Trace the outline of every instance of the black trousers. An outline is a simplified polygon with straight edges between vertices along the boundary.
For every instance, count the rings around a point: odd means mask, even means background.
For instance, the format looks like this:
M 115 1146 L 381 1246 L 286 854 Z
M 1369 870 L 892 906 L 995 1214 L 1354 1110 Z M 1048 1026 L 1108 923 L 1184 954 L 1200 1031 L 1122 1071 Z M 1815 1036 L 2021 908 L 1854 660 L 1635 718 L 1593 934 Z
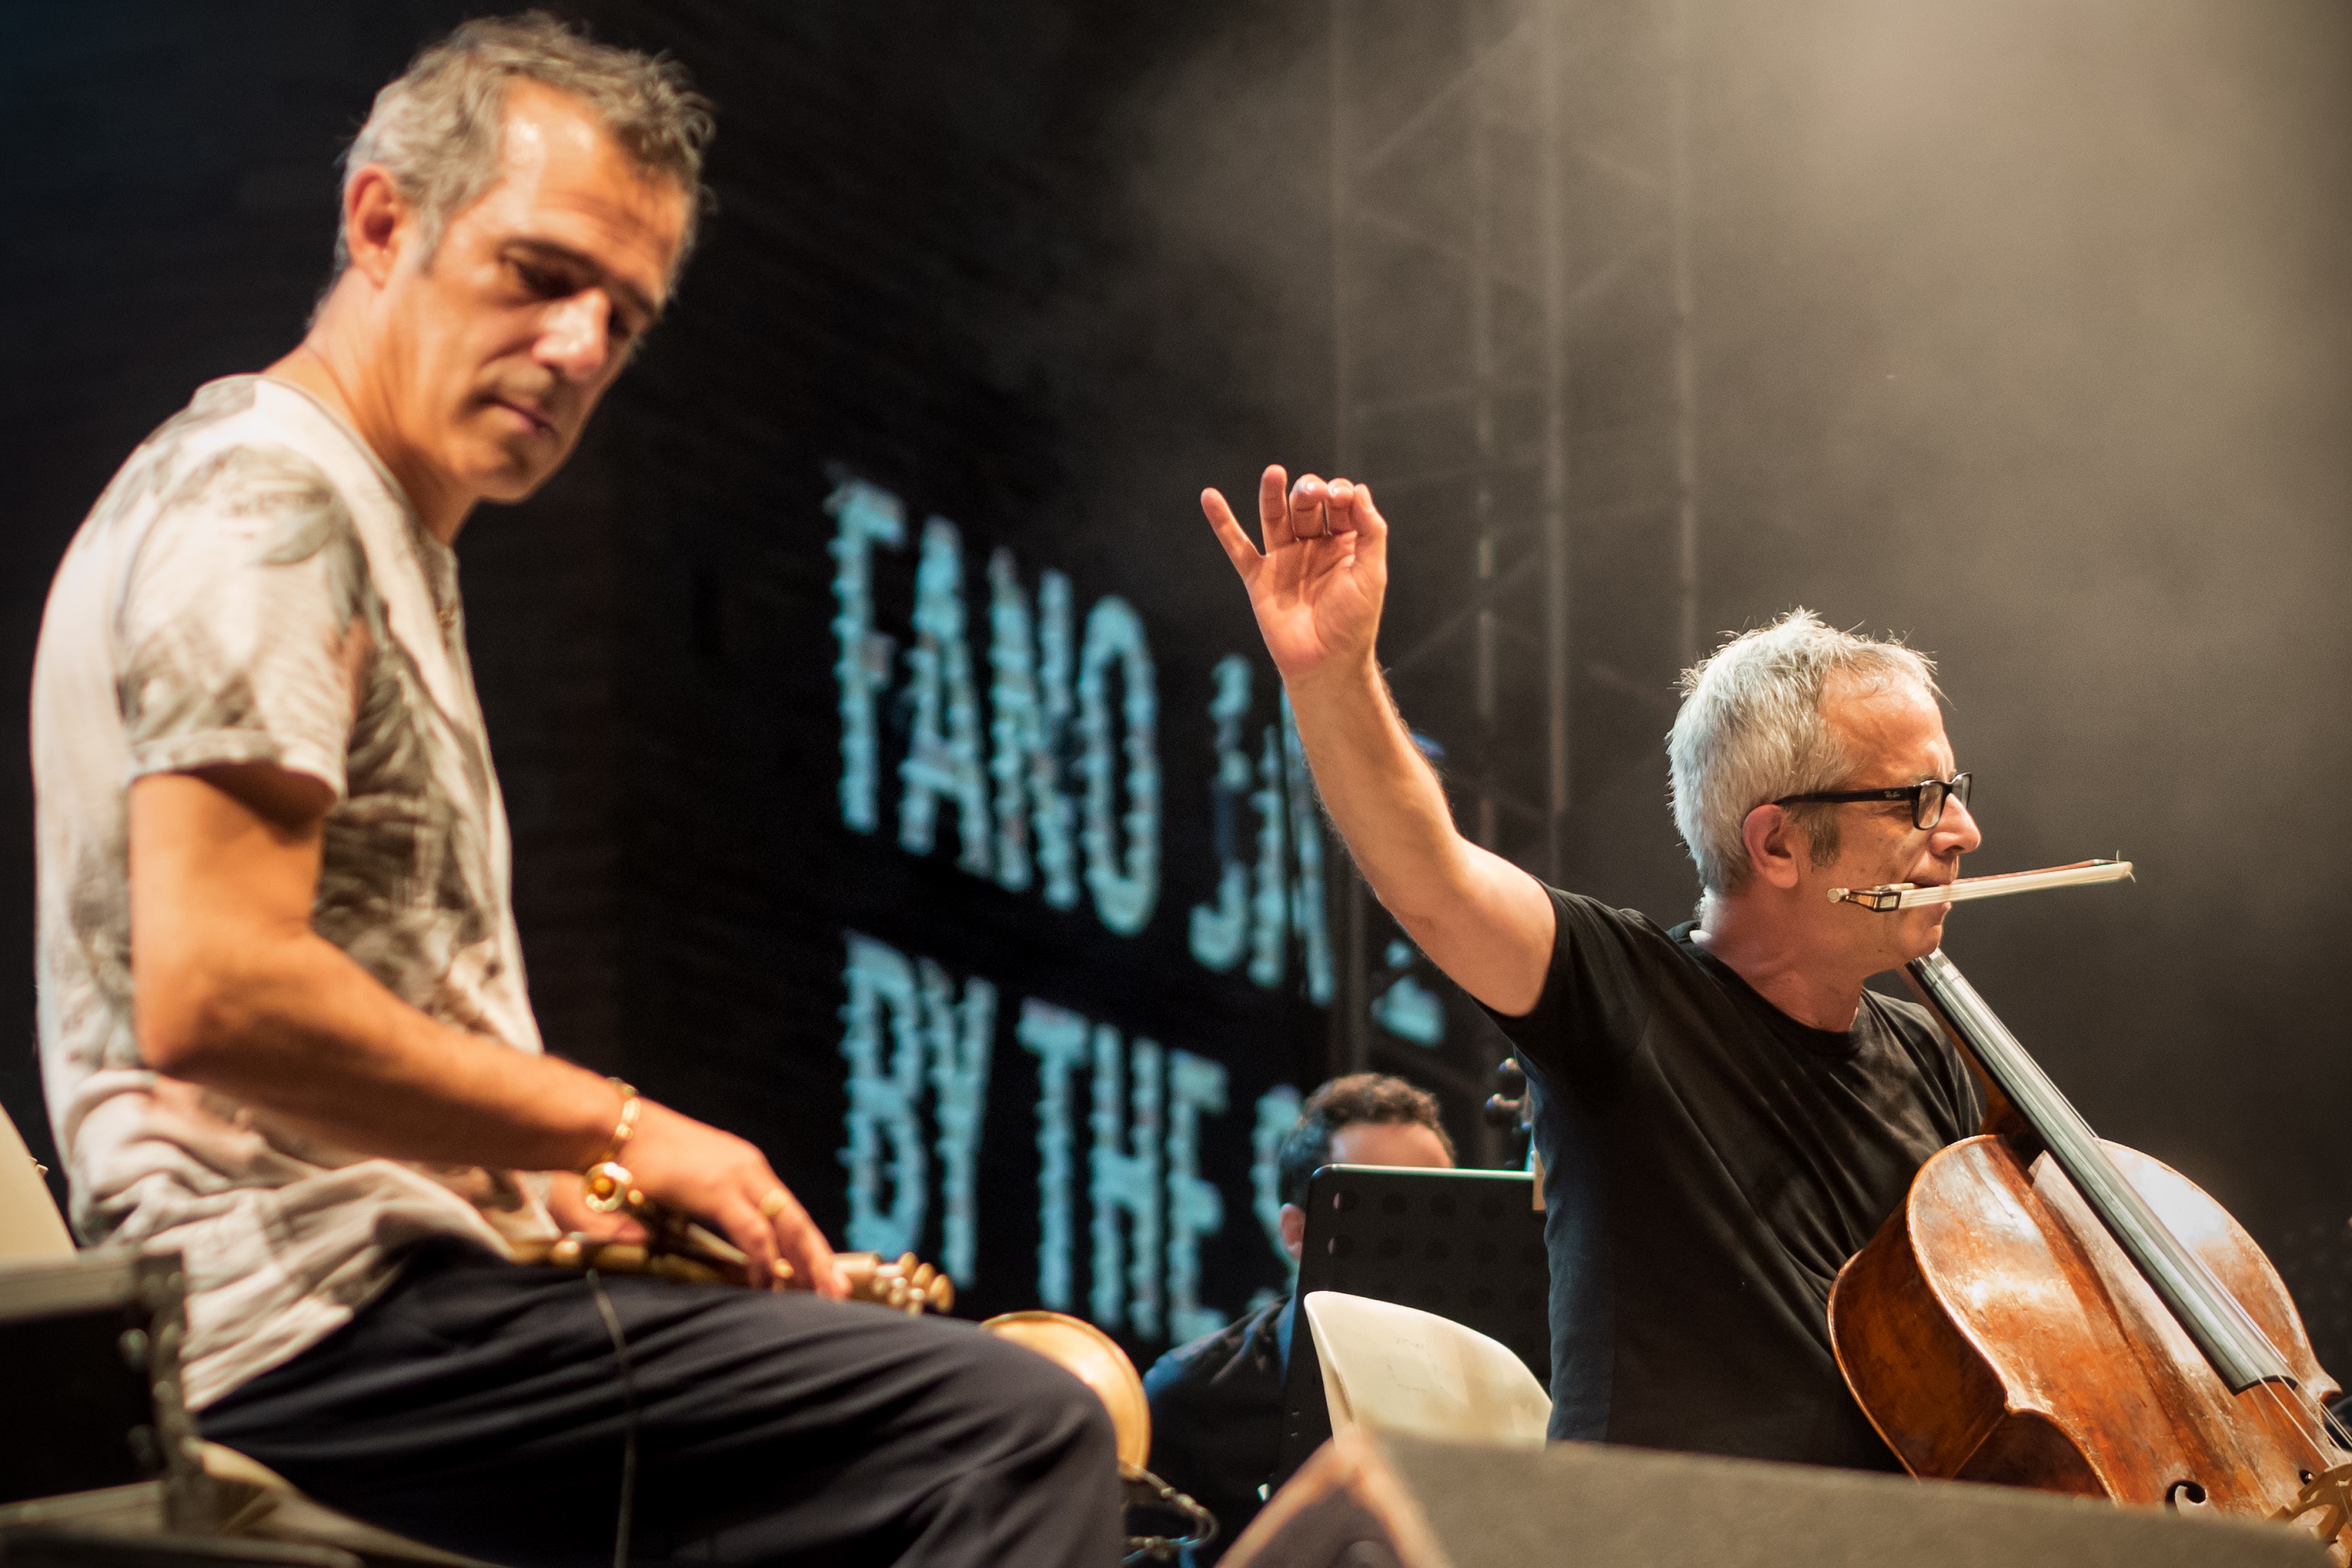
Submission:
M 637 1456 L 630 1556 L 637 1562 L 1111 1568 L 1123 1547 L 1112 1433 L 1100 1401 L 1075 1378 L 1038 1355 L 954 1321 L 910 1319 L 876 1306 L 613 1275 L 601 1277 L 627 1345 Z M 417 1249 L 395 1285 L 333 1336 L 220 1398 L 197 1416 L 205 1437 L 250 1455 L 330 1507 L 438 1546 L 521 1568 L 603 1568 L 612 1563 L 628 1411 L 614 1348 L 586 1276 L 562 1270 L 516 1267 L 468 1247 L 437 1242 Z

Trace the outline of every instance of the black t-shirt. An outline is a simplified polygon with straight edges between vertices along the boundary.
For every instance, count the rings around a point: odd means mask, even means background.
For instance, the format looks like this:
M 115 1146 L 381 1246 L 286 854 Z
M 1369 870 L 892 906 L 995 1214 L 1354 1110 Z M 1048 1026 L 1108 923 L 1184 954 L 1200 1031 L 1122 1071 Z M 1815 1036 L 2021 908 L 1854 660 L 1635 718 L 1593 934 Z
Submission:
M 1869 992 L 1850 1031 L 1822 1031 L 1790 1019 L 1691 940 L 1688 924 L 1665 932 L 1643 915 L 1553 890 L 1559 925 L 1545 990 L 1531 1014 L 1496 1020 L 1514 1042 L 1536 1094 L 1535 1140 L 1544 1161 L 1553 1354 L 1553 1437 L 1867 1469 L 1899 1468 L 1847 1390 L 1827 1339 L 1826 1303 L 1836 1273 L 1900 1204 L 1917 1168 L 1935 1150 L 1976 1132 L 1983 1115 L 1975 1080 L 1922 1009 Z

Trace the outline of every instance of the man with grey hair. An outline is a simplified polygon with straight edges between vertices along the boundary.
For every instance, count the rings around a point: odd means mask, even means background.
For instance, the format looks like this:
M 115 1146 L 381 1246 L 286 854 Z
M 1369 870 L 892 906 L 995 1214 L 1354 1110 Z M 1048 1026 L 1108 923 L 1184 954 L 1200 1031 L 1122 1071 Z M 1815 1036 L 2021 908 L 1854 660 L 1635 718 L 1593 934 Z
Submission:
M 1038 1355 L 961 1326 L 850 1304 L 827 1242 L 755 1146 L 541 1052 L 509 904 L 508 829 L 467 658 L 453 542 L 478 500 L 522 498 L 551 475 L 672 291 L 694 227 L 709 112 L 676 66 L 603 46 L 540 16 L 467 22 L 383 91 L 348 160 L 333 279 L 301 344 L 262 373 L 213 382 L 131 456 L 69 546 L 47 601 L 34 683 L 40 1025 L 45 1086 L 83 1239 L 179 1250 L 189 1288 L 183 1385 L 204 1430 L 352 1514 L 459 1552 L 520 1564 L 686 1556 L 717 1562 L 1108 1564 L 1118 1550 L 1116 1469 L 1107 1413 L 1087 1389 Z M 722 1231 L 751 1259 L 752 1291 L 516 1266 L 567 1229 L 613 1239 L 634 1225 L 586 1207 L 581 1173 L 622 1162 L 626 1186 Z
M 1285 682 L 1323 800 L 1377 895 L 1433 960 L 1482 1003 L 1513 1040 L 1535 1092 L 1552 1279 L 1554 1436 L 1862 1468 L 1898 1468 L 1844 1385 L 1827 1336 L 1826 1297 L 1838 1271 L 1898 1206 L 1927 1155 L 1978 1129 L 1983 1111 L 1973 1078 L 1920 1008 L 1865 990 L 1867 978 L 1937 946 L 1945 907 L 1879 915 L 1827 900 L 1830 887 L 1950 881 L 1980 839 L 1944 731 L 1930 663 L 1908 649 L 1835 632 L 1802 610 L 1730 642 L 1689 674 L 1668 747 L 1675 820 L 1701 875 L 1698 918 L 1671 928 L 1542 883 L 1456 831 L 1442 787 L 1397 714 L 1375 660 L 1389 529 L 1364 485 L 1306 476 L 1291 488 L 1276 466 L 1260 481 L 1261 551 L 1214 489 L 1202 504 L 1248 591 L 1262 633 Z

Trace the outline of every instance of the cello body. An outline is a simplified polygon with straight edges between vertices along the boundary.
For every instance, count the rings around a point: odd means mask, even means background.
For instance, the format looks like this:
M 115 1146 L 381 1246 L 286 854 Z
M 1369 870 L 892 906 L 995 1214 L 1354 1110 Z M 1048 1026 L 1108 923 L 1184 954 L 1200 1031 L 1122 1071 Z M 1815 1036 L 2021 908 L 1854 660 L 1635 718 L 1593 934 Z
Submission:
M 2025 1164 L 2011 1137 L 1983 1134 L 1945 1148 L 1919 1169 L 1906 1201 L 1838 1276 L 1828 1303 L 1832 1343 L 1851 1388 L 1882 1436 L 1914 1475 L 2009 1484 L 2204 1513 L 2286 1518 L 2313 1478 L 2352 1460 L 2310 1417 L 2311 1406 L 2339 1392 L 2316 1362 L 2297 1312 L 2269 1260 L 2233 1218 L 2194 1185 L 2159 1162 L 2116 1145 L 2101 1145 L 2115 1166 L 2276 1348 L 2305 1398 L 2273 1382 L 2233 1393 L 2063 1172 L 2045 1153 Z M 2346 1562 L 2347 1524 L 2339 1512 L 2305 1506 L 2298 1524 Z

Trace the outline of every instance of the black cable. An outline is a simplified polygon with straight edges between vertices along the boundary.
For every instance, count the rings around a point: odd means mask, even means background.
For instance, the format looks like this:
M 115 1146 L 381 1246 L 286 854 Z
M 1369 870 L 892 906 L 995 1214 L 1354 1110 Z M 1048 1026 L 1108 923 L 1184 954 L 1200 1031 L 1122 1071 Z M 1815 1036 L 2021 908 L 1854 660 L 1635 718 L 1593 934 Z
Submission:
M 585 1278 L 614 1348 L 624 1406 L 623 1455 L 614 1552 L 614 1568 L 628 1568 L 634 1496 L 637 1461 L 637 1414 L 632 1370 L 622 1325 L 595 1269 L 588 1270 Z

